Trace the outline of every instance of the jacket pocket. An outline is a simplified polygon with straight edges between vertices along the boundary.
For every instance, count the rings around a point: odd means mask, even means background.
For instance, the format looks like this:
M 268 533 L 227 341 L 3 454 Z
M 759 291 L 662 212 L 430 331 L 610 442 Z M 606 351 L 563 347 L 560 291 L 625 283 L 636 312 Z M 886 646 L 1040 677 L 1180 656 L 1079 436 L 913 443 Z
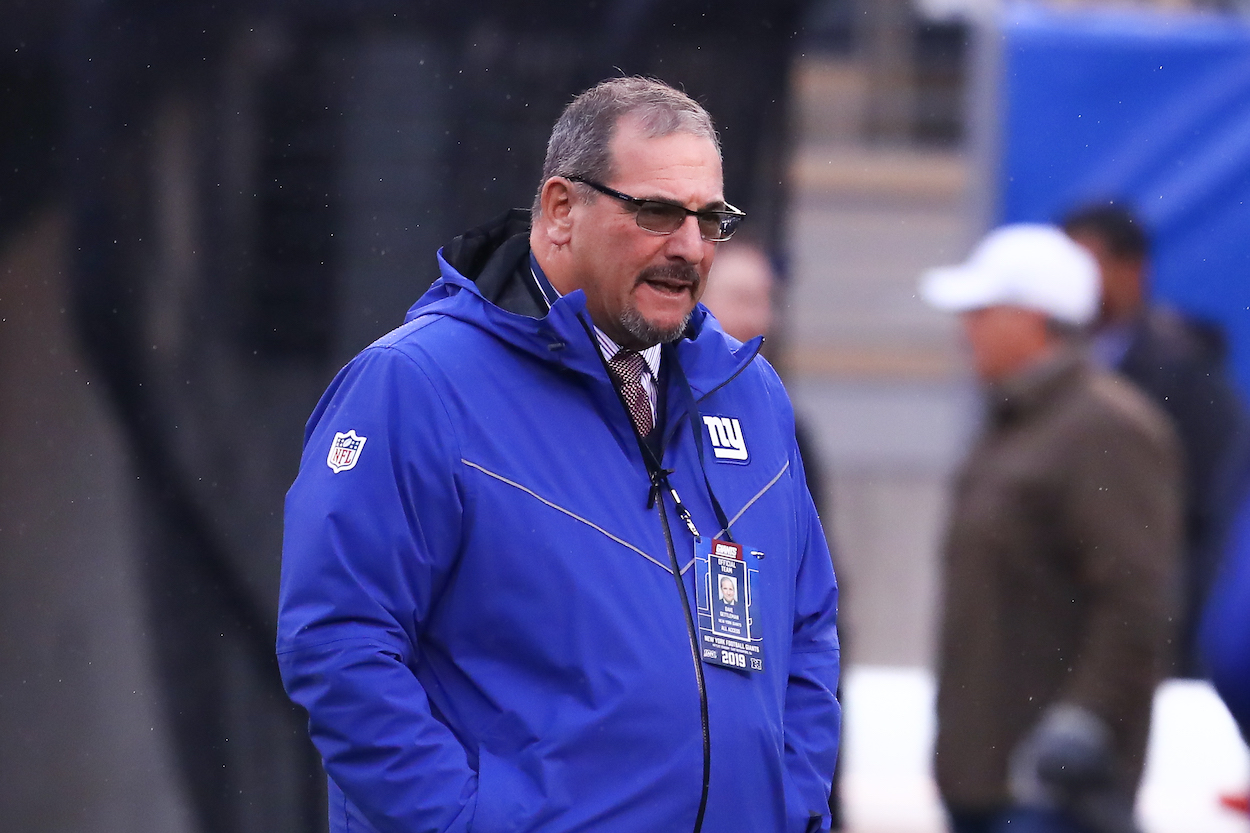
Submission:
M 541 809 L 542 801 L 540 795 L 531 782 L 512 762 L 501 758 L 483 748 L 479 750 L 478 787 L 475 813 L 470 828 L 471 833 L 519 833 L 533 829 L 532 821 Z

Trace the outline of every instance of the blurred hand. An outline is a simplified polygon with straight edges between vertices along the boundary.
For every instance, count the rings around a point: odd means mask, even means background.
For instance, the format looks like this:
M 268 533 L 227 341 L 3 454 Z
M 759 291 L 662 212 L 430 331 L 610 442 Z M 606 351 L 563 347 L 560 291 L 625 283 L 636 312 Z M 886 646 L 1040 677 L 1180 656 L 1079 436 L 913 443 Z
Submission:
M 1110 730 L 1098 716 L 1077 704 L 1059 703 L 1047 709 L 1038 723 L 1011 754 L 1009 784 L 1013 800 L 1019 805 L 1065 811 L 1094 833 L 1139 833 L 1133 820 L 1131 799 L 1117 789 Z

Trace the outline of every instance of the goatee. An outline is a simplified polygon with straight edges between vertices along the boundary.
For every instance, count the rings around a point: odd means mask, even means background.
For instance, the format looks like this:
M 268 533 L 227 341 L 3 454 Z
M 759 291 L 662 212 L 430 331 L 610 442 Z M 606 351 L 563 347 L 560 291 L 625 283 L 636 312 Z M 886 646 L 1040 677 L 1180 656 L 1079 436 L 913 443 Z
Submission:
M 670 327 L 660 327 L 645 319 L 636 307 L 631 306 L 623 310 L 619 322 L 622 328 L 641 343 L 648 346 L 660 343 L 671 343 L 680 339 L 684 333 L 689 322 L 692 311 L 687 313 L 678 323 Z M 700 282 L 700 276 L 694 266 L 688 263 L 678 263 L 646 268 L 636 280 L 636 285 L 655 279 L 659 279 L 687 284 L 692 296 L 696 293 Z

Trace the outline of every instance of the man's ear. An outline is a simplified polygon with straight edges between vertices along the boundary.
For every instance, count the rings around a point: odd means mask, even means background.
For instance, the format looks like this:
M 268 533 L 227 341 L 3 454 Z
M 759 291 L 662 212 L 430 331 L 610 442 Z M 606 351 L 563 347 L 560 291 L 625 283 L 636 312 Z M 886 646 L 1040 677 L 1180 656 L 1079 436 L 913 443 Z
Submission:
M 546 235 L 555 246 L 565 246 L 572 237 L 573 211 L 577 198 L 573 191 L 573 183 L 562 177 L 551 177 L 543 185 L 540 197 L 542 219 L 546 225 Z

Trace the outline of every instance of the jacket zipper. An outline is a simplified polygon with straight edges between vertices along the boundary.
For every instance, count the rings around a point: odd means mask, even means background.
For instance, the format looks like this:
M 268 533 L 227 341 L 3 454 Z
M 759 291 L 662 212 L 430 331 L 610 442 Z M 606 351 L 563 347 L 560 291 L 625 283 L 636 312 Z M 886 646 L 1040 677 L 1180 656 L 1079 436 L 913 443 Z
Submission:
M 656 474 L 647 463 L 648 451 L 644 441 L 637 435 L 636 426 L 633 430 L 652 485 L 672 572 L 683 607 L 695 671 L 700 703 L 700 712 L 703 746 L 703 772 L 701 796 L 696 817 L 693 833 L 701 833 L 709 794 L 711 755 L 710 730 L 708 699 L 696 628 L 683 580 L 665 507 L 663 483 L 670 492 L 679 513 L 696 538 L 698 534 L 688 513 L 671 487 L 667 485 L 667 474 L 660 469 L 660 480 L 656 480 Z M 579 315 L 579 319 L 610 382 L 612 377 L 606 358 L 602 353 L 590 322 Z M 620 389 L 613 382 L 612 387 L 626 415 L 630 413 Z M 724 386 L 741 372 L 747 363 L 713 391 Z M 694 441 L 700 440 L 696 429 Z
M 667 517 L 664 498 L 661 493 L 656 501 L 669 558 L 684 612 L 695 671 L 700 702 L 700 711 L 703 745 L 703 768 L 702 791 L 693 833 L 700 833 L 705 813 L 709 793 L 710 777 L 710 731 L 708 701 L 703 668 L 699 653 L 699 644 L 695 625 Z

